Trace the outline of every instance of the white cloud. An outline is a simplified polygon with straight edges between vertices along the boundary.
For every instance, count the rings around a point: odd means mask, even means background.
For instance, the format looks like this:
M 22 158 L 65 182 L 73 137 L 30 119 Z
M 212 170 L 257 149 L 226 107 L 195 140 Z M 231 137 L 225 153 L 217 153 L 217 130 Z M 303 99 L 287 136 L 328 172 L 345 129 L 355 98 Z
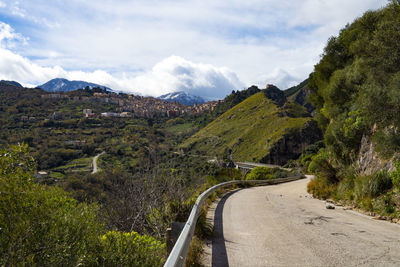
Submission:
M 234 0 L 230 1 L 218 0 L 138 0 L 134 1 L 116 0 L 84 1 L 80 0 L 60 1 L 34 0 L 28 1 L 1 0 L 14 14 L 13 21 L 17 21 L 16 29 L 31 39 L 28 46 L 15 47 L 1 47 L 11 49 L 15 55 L 21 55 L 28 63 L 45 70 L 60 70 L 59 75 L 93 81 L 118 89 L 137 91 L 152 95 L 163 93 L 167 90 L 179 90 L 193 85 L 192 92 L 201 92 L 208 94 L 214 90 L 216 95 L 223 95 L 229 86 L 242 86 L 239 79 L 247 86 L 259 82 L 262 87 L 267 83 L 275 83 L 282 89 L 306 78 L 317 62 L 327 39 L 333 35 L 337 35 L 340 29 L 367 10 L 378 8 L 386 4 L 387 0 L 281 0 Z M 37 81 L 30 76 L 26 77 L 16 74 L 22 82 L 31 83 Z M 6 9 L 0 9 L 0 15 L 11 16 Z M 175 72 L 178 66 L 191 74 Z M 187 60 L 175 58 L 170 55 L 177 55 Z M 196 64 L 191 62 L 202 62 L 208 64 Z M 218 68 L 212 66 L 226 66 L 227 68 Z M 238 77 L 227 69 L 234 70 Z
M 275 85 L 282 90 L 283 90 L 296 85 L 300 82 L 298 81 L 305 78 L 303 77 L 299 77 L 292 74 L 284 70 L 279 68 L 275 68 L 273 71 L 265 75 L 261 76 L 256 84 L 257 85 L 261 88 L 265 88 L 266 84 L 273 84 Z
M 7 6 L 4 2 L 0 1 L 0 8 L 5 8 Z
M 218 68 L 208 64 L 194 63 L 177 56 L 171 56 L 155 65 L 150 72 L 137 76 L 132 80 L 135 90 L 143 93 L 161 95 L 173 91 L 184 91 L 194 95 L 202 96 L 208 99 L 219 99 L 224 97 L 233 90 L 242 89 L 244 85 L 238 78 L 234 72 L 226 68 Z
M 128 76 L 116 77 L 102 70 L 97 70 L 92 72 L 74 71 L 67 71 L 59 66 L 51 67 L 42 67 L 21 56 L 1 47 L 0 49 L 0 79 L 22 81 L 24 85 L 32 87 L 44 83 L 53 78 L 65 78 L 71 80 L 83 80 L 104 85 L 119 91 L 144 95 L 157 96 L 170 92 L 177 91 L 184 91 L 194 95 L 198 95 L 210 100 L 223 98 L 233 90 L 242 89 L 243 83 L 240 82 L 235 73 L 226 68 L 218 68 L 208 64 L 196 64 L 176 56 L 172 56 L 162 61 L 154 66 L 151 71 L 135 76 Z
M 3 47 L 8 48 L 12 48 L 21 43 L 26 44 L 28 39 L 24 37 L 20 34 L 15 32 L 13 28 L 9 25 L 5 23 L 1 22 L 0 23 L 0 46 Z

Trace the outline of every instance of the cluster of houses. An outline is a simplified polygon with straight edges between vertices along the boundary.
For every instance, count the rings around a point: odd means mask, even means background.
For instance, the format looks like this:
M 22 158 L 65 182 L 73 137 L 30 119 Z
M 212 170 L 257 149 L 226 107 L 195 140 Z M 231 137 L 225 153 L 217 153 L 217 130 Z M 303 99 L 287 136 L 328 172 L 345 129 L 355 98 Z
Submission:
M 187 114 L 200 114 L 207 111 L 211 111 L 224 100 L 206 102 L 203 104 L 191 106 L 184 105 L 176 102 L 170 102 L 151 97 L 111 93 L 94 93 L 92 97 L 86 96 L 69 96 L 68 94 L 58 93 L 51 93 L 49 94 L 45 94 L 40 97 L 43 99 L 66 99 L 74 101 L 80 101 L 87 102 L 94 101 L 114 104 L 118 106 L 116 110 L 118 112 L 105 112 L 98 115 L 94 113 L 91 109 L 84 109 L 83 114 L 86 118 L 97 117 L 95 116 L 108 117 L 144 117 L 148 118 L 159 117 L 175 117 Z

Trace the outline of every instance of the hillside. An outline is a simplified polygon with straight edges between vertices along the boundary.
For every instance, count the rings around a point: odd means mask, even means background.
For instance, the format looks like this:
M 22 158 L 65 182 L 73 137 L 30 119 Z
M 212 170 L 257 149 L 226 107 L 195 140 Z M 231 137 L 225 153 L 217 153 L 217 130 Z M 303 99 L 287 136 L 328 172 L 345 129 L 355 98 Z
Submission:
M 384 214 L 385 216 L 398 217 L 400 202 L 399 194 L 400 184 L 400 141 L 399 130 L 400 96 L 399 92 L 400 76 L 400 1 L 391 1 L 386 7 L 376 11 L 369 11 L 341 30 L 339 36 L 330 38 L 319 63 L 315 67 L 314 71 L 310 76 L 309 86 L 313 92 L 310 98 L 316 109 L 318 122 L 324 131 L 325 149 L 321 149 L 309 165 L 309 169 L 318 176 L 309 186 L 310 192 L 319 197 L 325 198 L 329 197 L 346 202 L 369 211 Z
M 204 128 L 184 142 L 180 147 L 185 151 L 202 154 L 210 156 L 226 157 L 230 151 L 234 161 L 248 161 L 284 164 L 287 160 L 292 159 L 299 155 L 304 147 L 318 140 L 320 136 L 315 124 L 310 117 L 300 117 L 296 118 L 282 115 L 283 108 L 280 108 L 265 96 L 265 90 L 251 96 L 239 104 L 235 106 L 220 116 Z

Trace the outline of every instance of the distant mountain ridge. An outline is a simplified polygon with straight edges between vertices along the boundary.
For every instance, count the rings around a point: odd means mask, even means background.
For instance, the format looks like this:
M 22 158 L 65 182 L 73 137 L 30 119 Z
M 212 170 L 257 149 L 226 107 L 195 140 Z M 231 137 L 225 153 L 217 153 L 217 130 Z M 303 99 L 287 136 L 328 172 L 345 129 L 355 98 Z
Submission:
M 15 81 L 1 80 L 0 83 L 2 83 L 18 87 L 22 87 L 23 86 L 19 83 Z
M 180 92 L 174 92 L 159 96 L 158 99 L 161 99 L 169 102 L 173 102 L 175 101 L 182 104 L 186 105 L 190 105 L 192 106 L 195 104 L 202 104 L 206 102 L 203 98 L 198 96 L 194 96 L 182 91 L 178 91 Z
M 105 88 L 109 91 L 113 91 L 113 90 L 107 87 L 98 84 L 82 81 L 70 81 L 66 79 L 62 78 L 55 78 L 43 84 L 38 86 L 38 88 L 40 88 L 46 91 L 51 92 L 66 92 L 73 91 L 79 89 L 83 89 L 87 87 L 91 89 L 96 87 Z

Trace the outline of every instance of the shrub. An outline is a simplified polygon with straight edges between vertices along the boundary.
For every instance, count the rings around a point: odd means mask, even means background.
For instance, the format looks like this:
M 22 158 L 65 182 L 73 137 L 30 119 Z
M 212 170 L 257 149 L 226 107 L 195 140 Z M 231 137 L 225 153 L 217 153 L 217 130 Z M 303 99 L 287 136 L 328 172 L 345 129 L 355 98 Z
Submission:
M 396 161 L 394 165 L 395 165 L 395 169 L 390 175 L 393 185 L 399 189 L 400 189 L 400 162 Z
M 125 233 L 113 231 L 110 231 L 101 237 L 100 244 L 101 242 L 101 254 L 99 258 L 99 264 L 105 266 L 147 266 L 151 267 L 156 266 L 160 266 L 164 263 L 165 253 L 165 244 L 164 244 L 149 236 L 139 234 L 135 232 Z
M 0 266 L 95 266 L 99 265 L 108 266 L 160 266 L 164 261 L 165 245 L 151 237 L 134 233 L 109 232 L 101 237 L 105 230 L 97 215 L 97 206 L 84 203 L 79 203 L 60 188 L 40 185 L 34 182 L 35 164 L 33 160 L 29 155 L 27 145 L 13 146 L 8 150 L 0 150 Z
M 90 251 L 96 251 L 98 242 L 98 236 L 102 231 L 102 227 L 96 216 L 96 205 L 77 204 L 77 201 L 69 197 L 67 193 L 58 188 L 41 186 L 33 182 L 34 163 L 27 153 L 28 149 L 25 145 L 11 147 L 8 151 L 0 151 L 0 209 L 0 223 L 1 227 L 0 244 L 0 265 L 5 266 L 28 265 L 51 266 L 74 266 L 85 263 L 89 264 L 96 260 L 88 256 Z
M 194 236 L 191 242 L 187 255 L 185 262 L 185 266 L 197 267 L 202 266 L 200 263 L 200 259 L 203 252 L 203 246 L 201 241 L 198 237 Z
M 309 172 L 325 178 L 330 183 L 336 183 L 338 182 L 338 178 L 336 176 L 336 171 L 334 167 L 332 166 L 329 153 L 326 149 L 321 149 L 318 154 L 312 157 L 312 161 L 309 165 L 308 170 Z
M 326 178 L 320 177 L 316 177 L 309 182 L 307 186 L 307 192 L 318 198 L 322 199 L 326 199 L 332 197 L 333 197 L 334 194 L 336 190 L 336 185 L 329 183 Z
M 246 180 L 260 180 L 273 179 L 274 177 L 272 173 L 272 169 L 267 167 L 254 167 L 256 168 L 252 169 L 250 173 L 246 175 Z
M 387 171 L 380 171 L 368 176 L 360 176 L 355 179 L 355 184 L 354 188 L 356 199 L 362 199 L 366 197 L 372 198 L 380 195 L 392 187 L 392 181 L 390 176 Z
M 293 174 L 286 170 L 279 168 L 258 167 L 257 167 L 256 167 L 246 176 L 246 180 L 262 180 L 280 178 L 284 178 L 289 176 Z

